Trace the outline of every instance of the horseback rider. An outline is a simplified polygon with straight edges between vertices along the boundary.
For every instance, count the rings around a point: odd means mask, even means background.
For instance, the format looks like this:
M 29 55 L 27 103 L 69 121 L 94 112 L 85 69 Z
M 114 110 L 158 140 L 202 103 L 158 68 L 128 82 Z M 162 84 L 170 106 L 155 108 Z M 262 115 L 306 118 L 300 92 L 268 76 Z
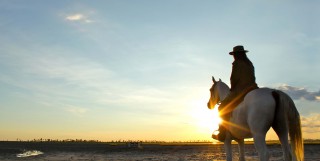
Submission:
M 213 138 L 218 140 L 220 141 L 224 141 L 226 136 L 226 130 L 227 123 L 232 115 L 232 111 L 237 107 L 237 105 L 241 103 L 247 93 L 253 90 L 258 88 L 255 79 L 254 67 L 252 63 L 248 58 L 246 54 L 248 51 L 243 49 L 245 48 L 244 47 L 240 45 L 234 47 L 232 52 L 228 54 L 233 55 L 234 59 L 234 61 L 232 64 L 232 71 L 230 80 L 231 82 L 231 87 L 229 95 L 222 101 L 219 107 L 219 112 L 220 116 L 223 121 L 222 122 L 219 126 L 219 134 L 217 135 L 212 135 Z

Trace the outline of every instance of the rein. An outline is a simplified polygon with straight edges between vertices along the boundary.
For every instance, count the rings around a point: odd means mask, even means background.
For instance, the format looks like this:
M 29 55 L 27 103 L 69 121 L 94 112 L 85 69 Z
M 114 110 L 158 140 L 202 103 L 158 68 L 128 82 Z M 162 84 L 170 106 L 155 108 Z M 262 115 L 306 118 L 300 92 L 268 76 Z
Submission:
M 217 100 L 218 100 L 216 104 L 216 105 L 220 105 L 222 100 L 220 99 L 220 95 L 218 91 L 217 93 Z M 210 92 L 216 91 L 216 88 L 215 90 L 217 83 L 214 83 L 213 88 L 212 86 L 213 91 Z

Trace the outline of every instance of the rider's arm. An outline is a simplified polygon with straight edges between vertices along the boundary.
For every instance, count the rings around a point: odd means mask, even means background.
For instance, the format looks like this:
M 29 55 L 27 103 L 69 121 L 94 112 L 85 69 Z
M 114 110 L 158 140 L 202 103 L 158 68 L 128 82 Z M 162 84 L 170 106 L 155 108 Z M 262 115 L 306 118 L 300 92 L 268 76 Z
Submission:
M 236 61 L 234 62 L 233 63 L 231 77 L 230 79 L 231 83 L 231 91 L 235 88 L 236 88 L 239 82 L 240 82 L 241 76 L 241 70 L 240 63 Z

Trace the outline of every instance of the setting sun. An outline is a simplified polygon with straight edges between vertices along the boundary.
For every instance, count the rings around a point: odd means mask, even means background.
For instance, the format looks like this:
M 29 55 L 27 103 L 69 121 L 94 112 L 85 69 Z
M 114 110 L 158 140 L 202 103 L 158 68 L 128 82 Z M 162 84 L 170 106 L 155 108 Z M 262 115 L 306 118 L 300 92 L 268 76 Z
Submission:
M 212 110 L 211 110 L 207 108 L 199 108 L 200 105 L 193 109 L 191 114 L 196 121 L 196 123 L 200 130 L 204 130 L 211 133 L 218 129 L 219 125 L 220 121 L 221 123 L 221 117 L 220 119 L 219 114 L 217 106 Z

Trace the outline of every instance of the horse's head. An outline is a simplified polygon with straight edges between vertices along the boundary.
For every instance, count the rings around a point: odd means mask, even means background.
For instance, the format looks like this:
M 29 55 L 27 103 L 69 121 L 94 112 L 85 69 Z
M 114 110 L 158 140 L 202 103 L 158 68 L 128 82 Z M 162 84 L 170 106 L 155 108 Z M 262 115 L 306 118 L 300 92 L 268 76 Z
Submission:
M 207 105 L 209 109 L 213 109 L 218 102 L 220 101 L 220 97 L 219 95 L 217 86 L 220 81 L 221 80 L 217 81 L 215 80 L 213 76 L 212 78 L 213 84 L 211 88 L 210 89 L 210 98 L 207 104 Z

